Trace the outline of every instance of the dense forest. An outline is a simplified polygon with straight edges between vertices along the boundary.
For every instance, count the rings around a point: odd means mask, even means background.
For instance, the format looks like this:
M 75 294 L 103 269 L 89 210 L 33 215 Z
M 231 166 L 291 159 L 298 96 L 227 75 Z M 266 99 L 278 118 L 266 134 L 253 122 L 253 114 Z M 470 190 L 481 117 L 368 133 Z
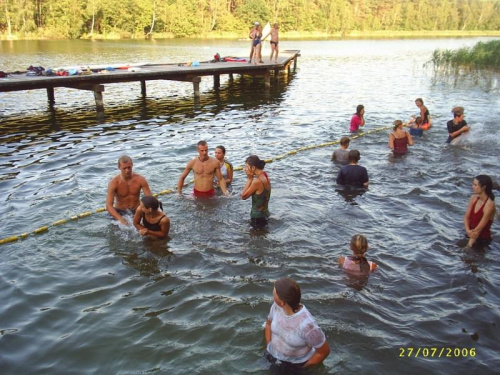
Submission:
M 280 22 L 281 32 L 318 32 L 328 35 L 347 35 L 354 31 L 386 31 L 493 30 L 500 31 L 500 0 L 494 0 L 104 0 L 0 0 L 0 34 L 7 38 L 16 37 L 76 38 L 113 37 L 125 38 L 211 36 L 236 34 L 244 35 L 254 21 L 267 22 Z

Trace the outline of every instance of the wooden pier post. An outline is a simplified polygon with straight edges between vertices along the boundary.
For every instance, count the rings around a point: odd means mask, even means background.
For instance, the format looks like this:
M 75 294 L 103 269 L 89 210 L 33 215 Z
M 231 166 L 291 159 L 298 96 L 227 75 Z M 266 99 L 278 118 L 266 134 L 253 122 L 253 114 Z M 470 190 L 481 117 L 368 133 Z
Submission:
M 278 81 L 279 77 L 279 73 L 280 71 L 279 69 L 275 69 L 274 72 L 274 80 L 277 81 Z
M 296 57 L 292 60 L 294 61 L 293 70 L 296 71 L 297 65 L 297 57 Z
M 48 101 L 50 106 L 52 106 L 56 103 L 55 102 L 54 88 L 51 87 L 46 89 L 47 91 Z
M 200 88 L 201 77 L 194 77 L 192 80 L 193 84 L 194 92 L 195 101 L 197 98 L 199 101 L 200 97 L 200 91 L 199 86 Z
M 142 97 L 146 97 L 146 82 L 143 80 L 140 81 L 141 85 L 141 93 Z
M 234 81 L 234 77 L 232 73 L 230 73 L 229 76 L 229 82 L 231 85 Z
M 216 89 L 220 88 L 220 75 L 214 74 L 213 79 L 214 77 L 214 89 Z
M 265 88 L 268 89 L 271 87 L 270 81 L 271 79 L 271 74 L 269 70 L 267 70 L 264 75 L 265 81 Z

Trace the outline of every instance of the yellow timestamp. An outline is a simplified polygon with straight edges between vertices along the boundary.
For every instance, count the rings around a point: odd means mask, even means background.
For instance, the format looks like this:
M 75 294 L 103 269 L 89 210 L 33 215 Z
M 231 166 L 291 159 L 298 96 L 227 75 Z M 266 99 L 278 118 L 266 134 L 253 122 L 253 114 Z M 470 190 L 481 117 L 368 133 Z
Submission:
M 429 358 L 457 358 L 476 357 L 476 348 L 443 347 L 439 348 L 435 347 L 399 347 L 399 357 L 411 357 L 418 358 L 416 357 Z

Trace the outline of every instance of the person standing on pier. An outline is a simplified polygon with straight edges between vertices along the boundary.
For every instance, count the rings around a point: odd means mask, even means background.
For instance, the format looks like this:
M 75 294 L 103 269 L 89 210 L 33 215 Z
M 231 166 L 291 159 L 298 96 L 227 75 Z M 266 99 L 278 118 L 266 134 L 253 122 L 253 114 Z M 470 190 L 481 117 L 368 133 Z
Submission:
M 199 156 L 189 161 L 179 179 L 177 187 L 178 193 L 181 194 L 185 179 L 192 169 L 194 173 L 194 188 L 193 193 L 195 197 L 204 198 L 209 198 L 215 195 L 215 191 L 213 187 L 213 183 L 214 175 L 218 179 L 220 187 L 224 195 L 228 195 L 225 180 L 222 176 L 220 168 L 220 164 L 217 159 L 209 157 L 208 152 L 208 145 L 206 141 L 200 140 L 197 145 Z
M 250 64 L 254 55 L 255 49 L 254 40 L 260 26 L 260 24 L 259 22 L 255 22 L 253 27 L 250 31 L 249 36 L 250 39 L 252 39 L 250 56 L 249 61 Z M 261 51 L 259 51 L 259 53 L 258 57 L 260 62 L 264 62 L 262 60 Z
M 140 204 L 140 196 L 141 188 L 145 196 L 150 196 L 152 194 L 146 179 L 138 174 L 132 172 L 133 164 L 132 159 L 125 154 L 118 159 L 118 168 L 122 172 L 109 181 L 106 203 L 106 209 L 111 216 L 125 225 L 130 224 L 122 217 L 129 212 L 133 214 Z
M 264 41 L 269 35 L 271 35 L 271 39 L 270 43 L 271 49 L 270 62 L 272 62 L 274 53 L 275 53 L 275 58 L 274 62 L 277 63 L 278 56 L 279 50 L 278 43 L 279 45 L 279 25 L 278 23 L 274 23 L 273 27 L 269 33 L 265 36 L 263 38 Z

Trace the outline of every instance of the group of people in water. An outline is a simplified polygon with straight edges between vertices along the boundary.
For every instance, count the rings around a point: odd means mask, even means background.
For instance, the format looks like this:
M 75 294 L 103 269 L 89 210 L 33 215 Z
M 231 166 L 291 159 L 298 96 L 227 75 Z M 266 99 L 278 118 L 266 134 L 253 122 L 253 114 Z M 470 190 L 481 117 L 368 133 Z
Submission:
M 325 335 L 311 314 L 301 302 L 300 286 L 292 278 L 281 278 L 274 283 L 273 296 L 274 300 L 265 324 L 264 333 L 266 344 L 265 358 L 272 364 L 288 374 L 298 373 L 303 369 L 323 362 L 330 352 Z M 133 162 L 129 156 L 123 155 L 118 160 L 119 174 L 109 181 L 106 206 L 110 215 L 125 225 L 129 224 L 124 215 L 133 214 L 133 224 L 142 236 L 166 237 L 170 229 L 170 220 L 164 212 L 161 203 L 153 195 L 145 178 L 133 172 Z M 215 198 L 218 189 L 222 195 L 228 195 L 228 189 L 233 181 L 233 166 L 225 159 L 226 149 L 222 146 L 215 147 L 215 157 L 209 157 L 207 141 L 199 141 L 197 145 L 198 156 L 188 162 L 177 183 L 177 192 L 181 194 L 187 177 L 192 170 L 194 174 L 194 185 L 192 195 L 198 199 Z M 473 192 L 464 216 L 464 224 L 470 248 L 477 243 L 485 244 L 492 240 L 490 228 L 496 213 L 492 180 L 488 175 L 478 175 L 473 182 Z M 252 197 L 251 222 L 254 227 L 266 226 L 270 213 L 268 208 L 271 192 L 271 182 L 264 169 L 266 162 L 255 155 L 246 158 L 244 170 L 247 179 L 239 197 L 244 200 Z M 361 153 L 357 150 L 348 150 L 350 139 L 342 136 L 339 149 L 333 151 L 332 160 L 342 165 L 337 175 L 337 183 L 366 189 L 369 185 L 367 169 L 357 164 Z M 368 240 L 362 234 L 354 234 L 350 242 L 351 255 L 341 256 L 338 260 L 339 265 L 346 271 L 365 276 L 377 268 L 377 263 L 367 260 Z M 401 139 L 406 139 L 407 144 L 413 145 L 412 135 L 404 130 L 402 121 L 396 119 L 393 132 L 389 138 L 389 147 L 397 153 L 404 148 Z M 447 123 L 449 135 L 452 139 L 469 130 L 463 118 L 463 107 L 454 107 L 454 120 Z M 421 112 L 410 125 L 410 129 L 422 130 L 431 128 L 429 112 L 420 98 L 415 101 Z M 359 105 L 349 127 L 352 133 L 365 125 L 364 107 Z
M 483 245 L 491 241 L 491 234 L 490 229 L 496 213 L 496 207 L 494 203 L 493 182 L 488 175 L 478 175 L 473 182 L 473 195 L 470 199 L 464 218 L 464 225 L 468 239 L 468 246 L 471 247 L 476 243 Z M 429 130 L 432 125 L 429 111 L 420 97 L 414 101 L 421 113 L 417 116 L 412 116 L 406 125 L 400 120 L 395 120 L 393 131 L 389 136 L 388 146 L 396 154 L 406 154 L 408 146 L 413 146 L 414 141 L 412 136 L 422 136 L 424 131 Z M 340 141 L 340 148 L 333 152 L 331 160 L 342 166 L 339 171 L 336 180 L 338 184 L 351 186 L 359 188 L 367 188 L 369 184 L 367 169 L 357 164 L 361 157 L 359 150 L 348 150 L 350 139 L 343 136 Z M 447 144 L 470 131 L 470 127 L 464 119 L 464 108 L 457 106 L 452 109 L 453 119 L 447 122 L 448 137 Z M 365 125 L 365 110 L 363 105 L 358 105 L 350 123 L 350 130 L 353 134 Z M 409 133 L 402 128 L 407 125 L 410 129 Z

